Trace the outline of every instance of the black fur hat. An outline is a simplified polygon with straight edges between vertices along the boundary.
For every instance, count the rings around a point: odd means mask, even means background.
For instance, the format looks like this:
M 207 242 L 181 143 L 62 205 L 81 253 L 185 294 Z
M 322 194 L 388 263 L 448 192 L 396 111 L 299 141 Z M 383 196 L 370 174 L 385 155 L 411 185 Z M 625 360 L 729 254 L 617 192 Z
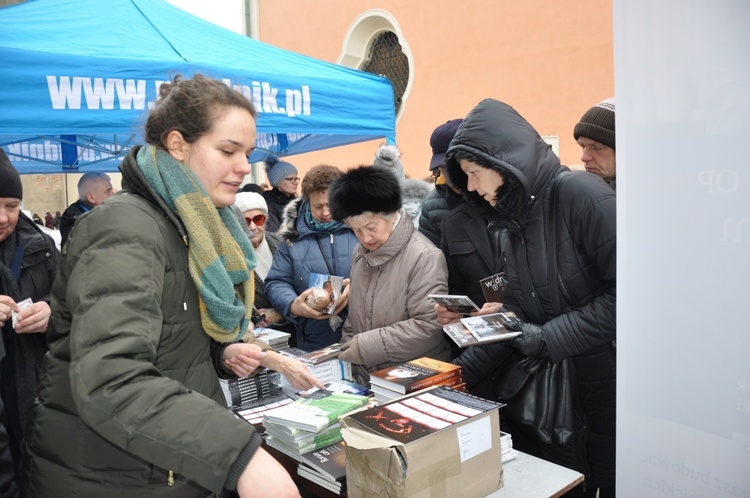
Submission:
M 332 215 L 338 221 L 342 221 L 347 218 L 359 215 L 365 212 L 384 213 L 392 213 L 398 211 L 402 205 L 401 193 L 399 181 L 391 171 L 381 167 L 363 165 L 348 170 L 341 176 L 332 182 L 329 188 L 329 204 Z

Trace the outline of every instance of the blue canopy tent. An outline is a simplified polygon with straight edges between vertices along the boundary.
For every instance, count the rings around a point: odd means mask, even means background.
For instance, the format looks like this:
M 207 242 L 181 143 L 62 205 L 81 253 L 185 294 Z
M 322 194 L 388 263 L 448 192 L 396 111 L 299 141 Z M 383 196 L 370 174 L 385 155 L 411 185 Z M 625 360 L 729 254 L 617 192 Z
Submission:
M 156 99 L 159 85 L 178 73 L 189 76 L 199 72 L 224 81 L 246 94 L 257 106 L 258 149 L 250 161 L 260 161 L 269 151 L 282 157 L 380 138 L 395 140 L 395 116 L 392 87 L 387 79 L 286 51 L 220 28 L 160 0 L 34 0 L 0 9 L 0 143 L 20 173 L 59 173 L 115 170 L 130 147 L 142 142 L 141 131 L 149 105 Z

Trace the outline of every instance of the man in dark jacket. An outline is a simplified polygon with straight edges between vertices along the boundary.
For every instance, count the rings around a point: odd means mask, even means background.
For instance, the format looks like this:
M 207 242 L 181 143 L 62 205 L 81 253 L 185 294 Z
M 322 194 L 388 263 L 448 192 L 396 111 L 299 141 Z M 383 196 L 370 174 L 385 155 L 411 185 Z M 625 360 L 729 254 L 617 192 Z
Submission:
M 508 105 L 488 98 L 473 109 L 459 128 L 447 153 L 446 170 L 449 181 L 467 193 L 471 202 L 485 202 L 498 213 L 499 239 L 504 275 L 503 304 L 518 315 L 525 323 L 522 336 L 509 342 L 469 348 L 456 362 L 464 365 L 467 385 L 474 385 L 490 374 L 509 353 L 528 359 L 549 358 L 554 364 L 568 358 L 572 360 L 575 377 L 574 405 L 576 409 L 571 438 L 565 443 L 543 443 L 517 421 L 506 418 L 507 425 L 514 427 L 514 445 L 541 457 L 584 473 L 587 487 L 593 493 L 600 487 L 600 496 L 614 496 L 615 470 L 615 422 L 616 256 L 615 193 L 597 176 L 580 172 L 570 173 L 530 124 Z M 556 250 L 557 274 L 548 276 L 548 250 L 553 244 Z M 550 187 L 561 172 L 565 175 L 557 183 L 554 202 L 550 198 Z M 554 295 L 559 295 L 561 312 L 555 313 Z M 551 224 L 555 224 L 554 240 L 549 240 Z M 472 244 L 469 238 L 465 244 L 456 244 L 455 249 Z
M 450 210 L 462 204 L 463 200 L 461 193 L 446 183 L 443 171 L 445 159 L 445 154 L 458 127 L 463 119 L 453 119 L 439 126 L 433 131 L 430 140 L 433 155 L 430 162 L 430 172 L 436 177 L 434 190 L 429 193 L 423 202 L 418 223 L 418 230 L 432 241 L 436 246 L 440 247 L 441 234 L 443 219 Z
M 49 296 L 58 261 L 58 254 L 54 240 L 20 210 L 23 192 L 20 176 L 0 148 L 0 326 L 5 354 L 0 366 L 0 393 L 5 410 L 8 445 L 17 472 L 20 464 L 20 446 L 24 436 L 27 416 L 35 396 L 43 358 L 47 350 L 45 334 L 50 316 Z M 31 304 L 22 308 L 22 304 L 27 299 L 31 299 Z
M 609 98 L 591 107 L 574 127 L 574 137 L 582 150 L 581 160 L 586 170 L 603 178 L 616 191 L 615 114 L 615 98 Z
M 59 227 L 61 234 L 61 247 L 66 243 L 75 222 L 82 215 L 100 204 L 114 193 L 110 177 L 104 173 L 86 173 L 79 179 L 78 186 L 79 199 L 68 207 L 61 217 Z

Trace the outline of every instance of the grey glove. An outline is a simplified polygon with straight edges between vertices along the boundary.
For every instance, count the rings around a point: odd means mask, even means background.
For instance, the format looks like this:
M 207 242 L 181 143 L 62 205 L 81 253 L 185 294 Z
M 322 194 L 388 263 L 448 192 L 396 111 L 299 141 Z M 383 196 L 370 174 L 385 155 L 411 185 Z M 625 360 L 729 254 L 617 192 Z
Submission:
M 521 353 L 526 356 L 537 358 L 550 356 L 542 332 L 542 327 L 538 325 L 530 323 L 524 323 L 522 327 L 522 335 L 509 341 L 509 345 L 517 350 Z
M 339 360 L 355 364 L 363 364 L 364 362 L 361 356 L 359 349 L 358 341 L 355 338 L 350 341 L 346 343 L 341 345 L 341 352 L 338 357 Z

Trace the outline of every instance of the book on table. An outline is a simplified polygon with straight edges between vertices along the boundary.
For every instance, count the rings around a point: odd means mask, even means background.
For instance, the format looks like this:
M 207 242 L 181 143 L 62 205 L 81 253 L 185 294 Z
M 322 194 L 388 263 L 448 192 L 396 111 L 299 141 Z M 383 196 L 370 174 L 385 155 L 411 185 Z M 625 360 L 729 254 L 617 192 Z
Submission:
M 501 460 L 503 464 L 517 457 L 517 451 L 513 449 L 512 438 L 511 434 L 502 431 L 500 432 Z
M 346 480 L 345 478 L 340 481 L 331 481 L 321 474 L 306 466 L 300 464 L 297 468 L 298 475 L 303 478 L 315 483 L 324 488 L 329 490 L 338 495 L 346 496 Z
M 461 375 L 461 366 L 426 357 L 423 357 L 376 371 L 370 374 L 370 383 L 402 394 L 406 394 L 435 385 L 441 382 Z
M 265 369 L 263 369 L 256 375 L 242 378 L 224 379 L 220 379 L 220 385 L 229 408 L 238 408 L 257 401 L 280 394 L 282 391 L 282 386 L 281 375 L 277 372 Z
M 281 451 L 294 458 L 298 458 L 302 454 L 308 452 L 317 450 L 341 440 L 342 437 L 339 423 L 334 424 L 318 433 L 306 431 L 301 431 L 309 435 L 305 437 L 297 436 L 287 437 L 283 431 L 276 430 L 279 426 L 266 422 L 265 429 L 268 436 L 266 439 L 267 444 Z
M 266 413 L 291 403 L 295 400 L 286 394 L 282 393 L 274 396 L 267 397 L 252 403 L 233 409 L 235 415 L 251 424 L 255 427 L 259 434 L 263 434 L 267 431 L 263 422 L 263 418 Z
M 378 434 L 402 443 L 408 443 L 429 435 L 502 406 L 502 404 L 487 400 L 442 386 L 437 386 L 387 403 L 355 412 L 346 417 L 347 421 L 352 420 Z
M 337 422 L 339 417 L 367 404 L 369 397 L 345 393 L 336 393 L 320 390 L 304 398 L 298 398 L 294 402 L 276 410 L 267 413 L 264 417 L 264 422 L 302 429 L 312 432 L 319 432 L 332 424 Z
M 404 394 L 376 385 L 372 385 L 370 389 L 376 400 L 381 403 L 389 401 L 404 396 Z M 466 391 L 466 384 L 464 383 L 463 376 L 458 376 L 433 384 L 452 388 L 453 389 L 461 391 Z M 428 386 L 424 388 L 426 389 L 432 386 Z
M 345 444 L 342 439 L 321 449 L 305 453 L 300 457 L 300 467 L 308 467 L 332 482 L 340 481 L 345 478 L 346 472 Z
M 502 313 L 492 314 L 463 318 L 460 320 L 463 325 L 474 337 L 478 342 L 488 342 L 512 339 L 521 335 L 521 331 L 512 331 L 507 329 L 504 325 L 505 321 Z
M 291 334 L 277 329 L 261 327 L 254 327 L 253 332 L 255 338 L 261 340 L 270 346 L 275 349 L 281 349 L 289 346 L 289 341 Z

